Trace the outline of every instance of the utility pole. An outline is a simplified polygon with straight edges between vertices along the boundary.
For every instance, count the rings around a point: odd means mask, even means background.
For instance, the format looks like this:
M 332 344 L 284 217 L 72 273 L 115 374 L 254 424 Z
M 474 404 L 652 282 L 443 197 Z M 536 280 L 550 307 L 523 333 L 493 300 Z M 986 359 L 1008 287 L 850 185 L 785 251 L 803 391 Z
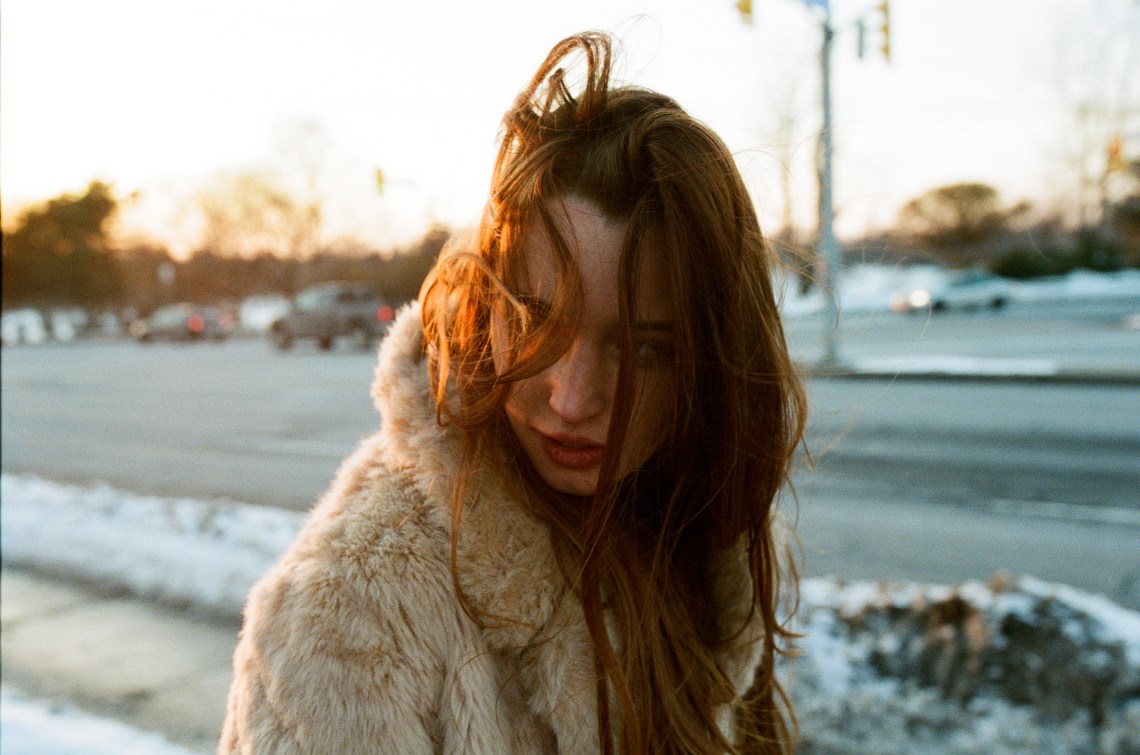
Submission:
M 833 368 L 840 364 L 839 333 L 838 288 L 842 262 L 840 246 L 834 232 L 834 210 L 832 190 L 832 155 L 831 52 L 834 35 L 829 4 L 825 1 L 823 5 L 825 13 L 822 25 L 822 40 L 820 56 L 821 69 L 822 125 L 819 141 L 818 163 L 819 205 L 817 252 L 821 266 L 820 284 L 825 296 L 825 313 L 823 351 L 819 366 Z
M 821 28 L 822 37 L 820 50 L 822 123 L 817 149 L 818 211 L 818 225 L 816 245 L 817 281 L 825 297 L 822 352 L 818 366 L 833 369 L 840 365 L 838 291 L 842 260 L 840 246 L 834 232 L 834 210 L 832 186 L 833 141 L 832 135 L 831 72 L 831 53 L 834 34 L 829 0 L 803 0 L 805 5 L 823 7 L 824 15 Z M 747 22 L 751 22 L 751 0 L 740 0 L 737 6 Z
M 817 153 L 818 199 L 818 232 L 816 250 L 819 267 L 817 279 L 825 298 L 823 347 L 819 367 L 837 369 L 842 363 L 839 342 L 839 285 L 842 268 L 842 251 L 834 230 L 833 178 L 832 174 L 833 154 L 832 100 L 831 91 L 831 53 L 835 33 L 829 0 L 802 0 L 805 5 L 822 7 L 824 14 L 821 29 L 822 40 L 820 53 L 822 122 Z M 891 57 L 890 28 L 890 0 L 880 0 L 876 7 L 881 20 L 881 52 L 888 63 Z M 855 23 L 857 29 L 859 58 L 863 58 L 865 38 L 865 17 L 860 17 Z M 752 23 L 752 0 L 737 0 L 736 6 L 746 23 Z
M 834 369 L 841 365 L 839 338 L 839 285 L 842 269 L 842 250 L 834 231 L 833 176 L 833 146 L 831 60 L 832 47 L 836 32 L 833 26 L 829 0 L 804 0 L 805 4 L 819 6 L 824 10 L 821 32 L 821 49 L 820 53 L 822 122 L 817 159 L 819 204 L 817 250 L 817 258 L 821 265 L 819 283 L 825 296 L 825 314 L 823 348 L 819 366 Z M 889 63 L 891 55 L 890 38 L 890 0 L 880 0 L 876 8 L 881 20 L 881 53 Z M 859 57 L 863 56 L 864 40 L 864 18 L 857 20 Z

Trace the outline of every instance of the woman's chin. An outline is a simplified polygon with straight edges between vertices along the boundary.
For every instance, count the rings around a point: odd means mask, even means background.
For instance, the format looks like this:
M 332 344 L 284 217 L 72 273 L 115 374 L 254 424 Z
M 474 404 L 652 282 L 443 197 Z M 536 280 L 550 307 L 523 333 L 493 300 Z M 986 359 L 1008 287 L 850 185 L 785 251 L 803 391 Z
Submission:
M 599 473 L 598 468 L 574 469 L 552 463 L 547 457 L 534 460 L 534 466 L 539 476 L 549 488 L 558 493 L 568 495 L 582 497 L 592 497 L 597 490 Z
M 591 497 L 597 492 L 597 473 L 590 475 L 577 474 L 573 475 L 562 474 L 543 475 L 543 479 L 551 489 L 563 494 L 581 497 Z

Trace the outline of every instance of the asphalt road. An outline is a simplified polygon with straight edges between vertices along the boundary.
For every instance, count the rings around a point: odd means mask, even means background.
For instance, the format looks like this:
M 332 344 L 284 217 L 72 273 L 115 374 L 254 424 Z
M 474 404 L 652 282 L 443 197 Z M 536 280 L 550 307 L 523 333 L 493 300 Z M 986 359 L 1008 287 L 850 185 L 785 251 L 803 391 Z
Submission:
M 886 381 L 810 380 L 812 412 L 807 443 L 816 463 L 797 472 L 798 505 L 785 498 L 804 546 L 804 574 L 839 573 L 850 577 L 948 582 L 985 578 L 999 570 L 1027 573 L 1103 594 L 1140 609 L 1140 390 L 1135 386 Z M 379 424 L 368 394 L 375 355 L 342 350 L 326 353 L 306 348 L 280 354 L 259 340 L 233 340 L 224 344 L 151 345 L 106 341 L 5 349 L 1 366 L 3 470 L 83 483 L 100 480 L 140 493 L 225 498 L 302 510 L 324 489 L 341 459 Z M 931 353 L 1066 355 L 1065 343 L 1082 343 L 1086 360 L 1140 363 L 1140 333 L 1122 330 L 1114 313 L 1092 317 L 1082 309 L 1082 317 L 1042 318 L 1027 328 L 1022 317 L 886 319 L 878 329 L 852 318 L 846 346 L 857 353 L 914 352 L 916 341 Z M 811 349 L 811 328 L 799 321 L 790 328 L 793 348 Z
M 1140 314 L 1140 296 L 1064 302 L 1016 303 L 998 311 L 960 312 L 903 315 L 887 312 L 842 312 L 838 343 L 841 358 L 913 357 L 927 355 L 947 355 L 1022 360 L 1047 359 L 1068 366 L 1094 370 L 1124 366 L 1140 370 L 1140 331 L 1127 325 L 1127 318 Z M 793 353 L 804 362 L 816 362 L 822 351 L 823 315 L 814 315 L 789 319 L 785 325 Z
M 1140 385 L 1028 384 L 1013 382 L 978 383 L 962 381 L 863 381 L 847 379 L 816 379 L 809 382 L 811 413 L 807 447 L 818 459 L 816 474 L 831 487 L 861 488 L 887 498 L 919 497 L 933 501 L 978 505 L 988 501 L 1020 502 L 1040 509 L 1070 507 L 1073 516 L 1112 517 L 1112 510 L 1125 509 L 1140 516 Z

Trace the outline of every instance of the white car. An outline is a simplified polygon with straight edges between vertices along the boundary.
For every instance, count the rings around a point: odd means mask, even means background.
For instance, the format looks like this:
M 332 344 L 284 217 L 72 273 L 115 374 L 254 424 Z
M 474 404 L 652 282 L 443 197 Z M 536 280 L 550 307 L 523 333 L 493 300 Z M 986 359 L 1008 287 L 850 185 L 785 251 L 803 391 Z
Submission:
M 897 292 L 891 296 L 890 307 L 895 312 L 942 311 L 950 309 L 975 310 L 984 308 L 999 309 L 1007 305 L 1010 299 L 1010 287 L 1007 280 L 984 270 L 971 269 L 950 273 L 943 280 L 927 285 Z
M 0 317 L 0 335 L 4 346 L 20 344 L 41 344 L 47 339 L 48 332 L 46 324 L 42 315 L 38 310 L 31 308 L 23 308 L 4 312 Z

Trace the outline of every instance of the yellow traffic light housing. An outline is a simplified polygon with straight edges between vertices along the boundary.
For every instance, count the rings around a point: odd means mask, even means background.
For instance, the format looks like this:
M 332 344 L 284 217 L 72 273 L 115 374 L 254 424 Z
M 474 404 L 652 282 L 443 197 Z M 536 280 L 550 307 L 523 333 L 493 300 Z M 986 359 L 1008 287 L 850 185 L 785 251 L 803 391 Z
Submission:
M 891 58 L 891 35 L 890 12 L 890 4 L 889 0 L 882 0 L 878 8 L 882 16 L 881 27 L 882 39 L 881 50 L 885 60 L 890 62 Z
M 753 16 L 752 0 L 737 0 L 736 7 L 745 22 L 751 24 Z
M 1116 172 L 1123 171 L 1126 166 L 1122 153 L 1123 147 L 1123 140 L 1118 136 L 1111 139 L 1107 148 L 1107 172 Z

